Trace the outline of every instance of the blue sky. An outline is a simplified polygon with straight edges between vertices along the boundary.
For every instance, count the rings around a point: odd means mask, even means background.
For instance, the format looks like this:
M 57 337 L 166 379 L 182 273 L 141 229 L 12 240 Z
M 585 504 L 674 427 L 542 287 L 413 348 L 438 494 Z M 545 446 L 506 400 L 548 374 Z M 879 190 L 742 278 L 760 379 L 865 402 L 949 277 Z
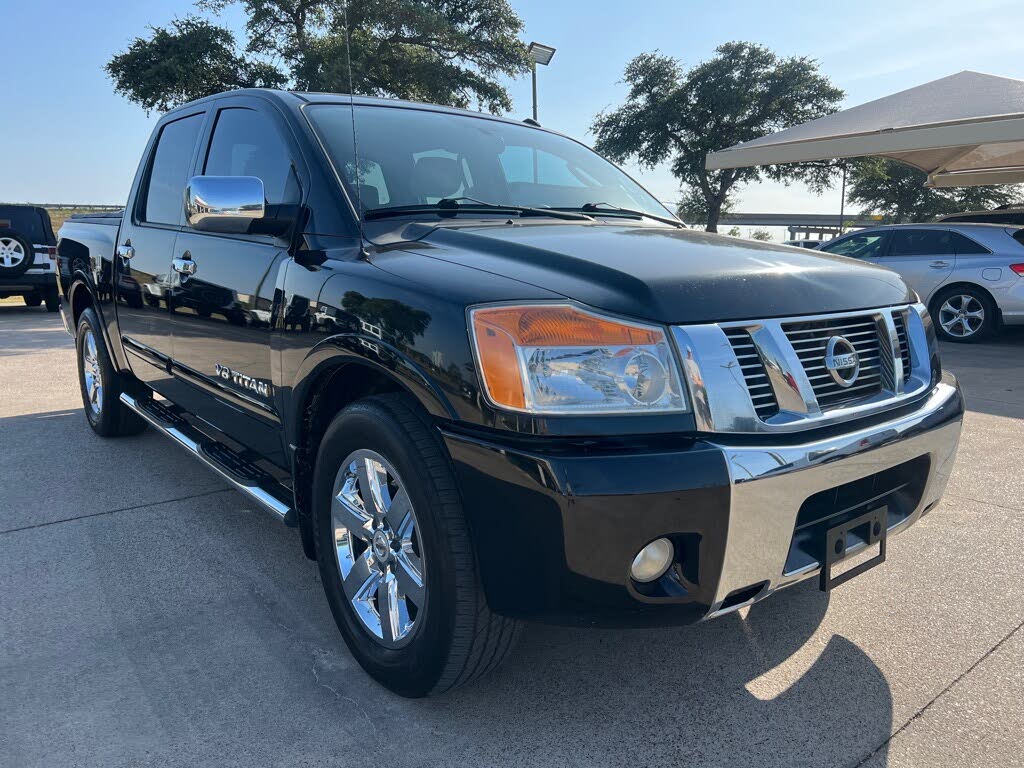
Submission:
M 1024 5 L 1017 0 L 933 0 L 918 2 L 863 0 L 857 3 L 804 2 L 772 3 L 738 1 L 654 0 L 626 3 L 603 0 L 511 0 L 525 23 L 524 39 L 547 43 L 558 49 L 551 66 L 540 70 L 540 117 L 543 124 L 590 142 L 587 130 L 595 113 L 619 103 L 626 89 L 619 83 L 624 65 L 634 54 L 657 49 L 692 64 L 710 56 L 721 41 L 742 40 L 764 43 L 783 55 L 806 55 L 819 59 L 821 70 L 846 92 L 849 106 L 965 69 L 1024 79 Z M 169 0 L 160 3 L 123 0 L 0 0 L 0 26 L 5 32 L 0 54 L 4 119 L 0 124 L 0 201 L 122 203 L 155 118 L 115 94 L 102 66 L 150 24 L 161 25 L 194 9 L 188 0 Z M 739 209 L 790 212 L 832 212 L 838 209 L 838 190 L 817 198 L 802 187 L 765 184 L 742 189 Z M 677 183 L 665 169 L 629 169 L 662 200 L 676 200 Z M 515 101 L 514 117 L 530 114 L 529 78 L 508 84 Z M 239 30 L 243 18 L 236 7 L 223 16 L 227 25 Z

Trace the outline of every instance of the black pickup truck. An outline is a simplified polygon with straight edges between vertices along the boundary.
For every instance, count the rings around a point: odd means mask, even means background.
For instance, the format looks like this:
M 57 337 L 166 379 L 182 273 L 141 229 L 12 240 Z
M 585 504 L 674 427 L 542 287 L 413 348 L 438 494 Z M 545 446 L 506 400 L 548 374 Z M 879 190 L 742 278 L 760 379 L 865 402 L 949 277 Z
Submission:
M 959 387 L 940 367 L 928 312 L 895 273 L 842 257 L 689 231 L 632 179 L 581 144 L 535 125 L 418 103 L 245 89 L 186 104 L 162 117 L 143 156 L 123 217 L 78 218 L 61 227 L 58 251 L 63 317 L 75 340 L 85 415 L 98 435 L 113 437 L 151 427 L 168 436 L 298 533 L 306 555 L 317 560 L 330 608 L 354 656 L 374 678 L 407 697 L 442 692 L 493 669 L 512 647 L 523 620 L 617 626 L 693 622 L 734 611 L 812 576 L 826 590 L 884 559 L 887 537 L 909 527 L 938 503 L 954 462 L 964 409 Z

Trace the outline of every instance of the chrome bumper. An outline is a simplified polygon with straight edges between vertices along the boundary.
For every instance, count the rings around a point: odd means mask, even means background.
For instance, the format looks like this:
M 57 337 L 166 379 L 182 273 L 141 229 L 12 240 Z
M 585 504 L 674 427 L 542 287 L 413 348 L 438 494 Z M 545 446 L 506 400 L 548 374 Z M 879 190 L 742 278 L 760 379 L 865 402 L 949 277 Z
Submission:
M 802 445 L 744 446 L 717 445 L 725 454 L 731 483 L 731 500 L 726 547 L 720 580 L 707 618 L 715 617 L 761 599 L 782 588 L 818 574 L 818 567 L 788 574 L 784 573 L 799 509 L 809 495 L 851 482 L 928 454 L 929 473 L 920 502 L 910 515 L 889 529 L 889 536 L 910 526 L 942 496 L 952 470 L 961 431 L 963 399 L 955 379 L 947 374 L 915 412 L 872 427 Z M 730 593 L 760 583 L 766 584 L 751 600 L 721 609 L 722 603 Z

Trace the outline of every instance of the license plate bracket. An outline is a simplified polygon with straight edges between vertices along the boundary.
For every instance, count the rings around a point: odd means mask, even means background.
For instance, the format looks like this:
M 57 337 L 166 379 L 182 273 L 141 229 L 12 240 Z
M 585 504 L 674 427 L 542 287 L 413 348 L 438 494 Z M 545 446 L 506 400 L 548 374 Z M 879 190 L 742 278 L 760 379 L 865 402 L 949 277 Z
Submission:
M 884 562 L 886 558 L 887 525 L 888 511 L 884 506 L 868 512 L 843 524 L 830 529 L 826 532 L 825 551 L 819 581 L 821 591 L 828 592 L 864 572 Z M 837 575 L 832 575 L 833 566 L 846 560 L 848 535 L 859 529 L 864 532 L 860 537 L 870 547 L 879 544 L 879 551 L 877 555 Z

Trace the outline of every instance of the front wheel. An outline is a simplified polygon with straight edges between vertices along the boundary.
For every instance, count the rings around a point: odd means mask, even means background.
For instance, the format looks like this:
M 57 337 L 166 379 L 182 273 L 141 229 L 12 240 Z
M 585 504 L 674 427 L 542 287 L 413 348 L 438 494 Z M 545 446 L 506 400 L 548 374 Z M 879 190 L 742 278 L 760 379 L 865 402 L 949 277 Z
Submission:
M 365 670 L 379 682 L 402 696 L 417 697 L 441 693 L 476 679 L 495 668 L 510 652 L 519 634 L 519 623 L 490 612 L 479 580 L 474 553 L 448 456 L 424 414 L 404 395 L 380 395 L 354 403 L 337 416 L 327 430 L 318 453 L 312 489 L 320 574 L 331 610 L 348 647 Z
M 933 320 L 939 338 L 948 341 L 963 343 L 971 343 L 983 340 L 994 332 L 996 324 L 996 309 L 993 302 L 987 293 L 969 286 L 949 288 L 937 296 L 933 304 Z
M 60 307 L 60 302 L 59 295 L 55 292 L 50 292 L 45 295 L 45 300 L 46 310 L 51 313 L 59 311 Z
M 29 307 L 37 307 L 41 305 L 43 298 L 37 293 L 31 293 L 23 296 L 24 303 Z
M 121 378 L 114 369 L 100 329 L 100 324 L 97 316 L 92 308 L 87 308 L 83 312 L 78 325 L 76 337 L 76 347 L 80 387 L 87 420 L 94 431 L 101 436 L 108 437 L 137 434 L 145 428 L 145 421 L 120 402 Z

